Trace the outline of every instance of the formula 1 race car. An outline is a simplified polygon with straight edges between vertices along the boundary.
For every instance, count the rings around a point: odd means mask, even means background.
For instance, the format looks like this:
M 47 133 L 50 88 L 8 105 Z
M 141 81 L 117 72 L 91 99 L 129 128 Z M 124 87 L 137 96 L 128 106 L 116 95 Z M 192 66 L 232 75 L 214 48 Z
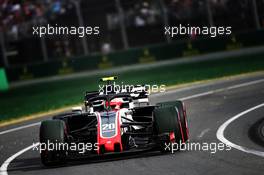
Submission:
M 166 153 L 165 145 L 169 143 L 183 143 L 189 140 L 188 128 L 186 114 L 186 110 L 183 102 L 179 101 L 174 101 L 159 103 L 154 105 L 150 105 L 148 97 L 149 95 L 148 90 L 143 86 L 135 86 L 116 91 L 111 83 L 117 77 L 109 77 L 100 79 L 108 84 L 104 89 L 109 91 L 106 95 L 105 91 L 85 92 L 84 109 L 80 108 L 74 108 L 71 112 L 54 116 L 52 120 L 47 120 L 42 122 L 40 128 L 40 141 L 41 145 L 46 144 L 55 144 L 65 147 L 61 149 L 57 146 L 50 149 L 46 146 L 41 152 L 41 159 L 43 164 L 47 166 L 54 165 L 66 162 L 67 158 L 71 155 L 75 154 L 96 155 L 104 155 L 125 152 L 129 152 L 146 150 L 159 150 Z M 89 144 L 89 148 L 80 153 L 80 150 L 76 150 L 78 144 Z

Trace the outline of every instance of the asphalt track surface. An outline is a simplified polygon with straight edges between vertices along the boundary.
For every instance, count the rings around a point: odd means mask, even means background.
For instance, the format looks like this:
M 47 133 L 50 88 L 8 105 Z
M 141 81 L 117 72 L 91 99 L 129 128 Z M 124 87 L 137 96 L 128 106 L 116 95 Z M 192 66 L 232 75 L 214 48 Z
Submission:
M 161 154 L 157 152 L 120 156 L 104 159 L 79 159 L 74 161 L 70 161 L 66 166 L 60 167 L 47 168 L 42 165 L 40 161 L 39 153 L 30 149 L 19 156 L 15 156 L 11 163 L 6 160 L 18 152 L 38 141 L 38 134 L 39 126 L 35 124 L 24 127 L 26 125 L 38 122 L 41 119 L 26 122 L 21 124 L 0 128 L 0 166 L 8 164 L 7 171 L 1 171 L 0 175 L 13 174 L 51 174 L 55 175 L 60 174 L 68 175 L 91 174 L 149 174 L 181 174 L 196 175 L 213 174 L 226 175 L 243 174 L 258 175 L 263 174 L 264 170 L 263 162 L 264 162 L 263 152 L 264 148 L 254 143 L 249 136 L 249 129 L 255 122 L 264 117 L 264 105 L 253 109 L 252 108 L 264 103 L 264 74 L 260 74 L 229 80 L 223 80 L 205 84 L 174 90 L 161 94 L 156 94 L 151 96 L 151 102 L 153 103 L 178 99 L 183 99 L 186 105 L 191 137 L 190 143 L 220 143 L 219 137 L 219 128 L 224 129 L 224 138 L 235 145 L 239 146 L 244 149 L 233 148 L 229 151 L 218 151 L 213 154 L 209 151 L 201 151 L 193 150 L 177 152 L 173 154 Z M 235 119 L 225 126 L 222 125 L 232 118 Z M 246 150 L 256 151 L 256 154 L 252 154 Z M 249 112 L 241 113 L 250 109 Z M 22 126 L 19 130 L 14 129 Z M 235 118 L 240 113 L 241 115 Z

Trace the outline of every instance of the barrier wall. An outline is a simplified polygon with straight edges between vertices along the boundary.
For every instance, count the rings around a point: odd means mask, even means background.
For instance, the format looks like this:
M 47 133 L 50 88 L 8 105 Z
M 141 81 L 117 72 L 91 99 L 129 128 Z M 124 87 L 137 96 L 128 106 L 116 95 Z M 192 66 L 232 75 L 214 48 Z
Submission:
M 218 51 L 233 50 L 249 47 L 263 45 L 264 43 L 264 29 L 259 31 L 255 31 L 233 35 L 226 37 L 208 38 L 204 38 L 193 40 L 182 41 L 174 42 L 170 44 L 161 44 L 157 45 L 147 46 L 143 48 L 137 48 L 131 49 L 124 51 L 120 51 L 106 55 L 102 55 L 86 56 L 62 60 L 52 61 L 44 63 L 28 65 L 25 66 L 13 67 L 6 69 L 6 73 L 9 81 L 15 81 L 31 79 L 52 76 L 57 75 L 70 74 L 74 72 L 86 71 L 100 69 L 105 69 L 117 66 L 133 64 L 143 64 L 160 60 L 173 59 L 188 56 L 210 53 Z

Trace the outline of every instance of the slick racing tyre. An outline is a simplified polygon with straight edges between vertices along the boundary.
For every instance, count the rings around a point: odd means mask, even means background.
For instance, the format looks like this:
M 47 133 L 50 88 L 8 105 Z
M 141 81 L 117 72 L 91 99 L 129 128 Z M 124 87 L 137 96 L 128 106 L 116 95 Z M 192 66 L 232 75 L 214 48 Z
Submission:
M 181 125 L 183 133 L 183 138 L 182 142 L 187 142 L 189 139 L 189 133 L 188 122 L 186 112 L 186 108 L 183 102 L 181 101 L 172 101 L 170 102 L 158 103 L 157 105 L 161 107 L 177 107 L 178 110 L 181 123 Z
M 162 152 L 166 152 L 166 148 L 164 147 L 170 143 L 176 142 L 177 143 L 183 143 L 184 141 L 184 137 L 183 130 L 181 124 L 180 116 L 179 115 L 179 111 L 176 106 L 167 106 L 169 107 L 164 107 L 156 108 L 154 111 L 154 125 L 157 132 L 157 134 L 161 136 L 160 143 L 160 148 Z M 173 134 L 174 140 L 171 140 L 171 134 Z M 165 140 L 164 138 L 165 135 Z M 167 139 L 166 137 L 167 135 Z
M 63 121 L 59 120 L 48 120 L 42 122 L 40 128 L 40 141 L 42 149 L 41 153 L 41 159 L 42 163 L 46 166 L 59 165 L 65 163 L 66 163 L 66 150 L 58 149 L 55 148 L 55 145 L 59 145 L 61 143 L 65 143 L 66 138 L 65 129 L 65 124 Z M 49 144 L 54 146 L 52 146 L 48 147 Z

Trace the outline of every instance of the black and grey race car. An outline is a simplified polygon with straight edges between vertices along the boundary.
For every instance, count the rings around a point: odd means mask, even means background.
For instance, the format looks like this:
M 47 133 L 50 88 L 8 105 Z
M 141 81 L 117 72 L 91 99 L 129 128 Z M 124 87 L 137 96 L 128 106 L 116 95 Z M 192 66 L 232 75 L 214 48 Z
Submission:
M 106 94 L 102 92 L 86 92 L 84 100 L 84 111 L 80 108 L 75 108 L 72 112 L 54 116 L 52 120 L 47 120 L 42 122 L 40 128 L 40 141 L 41 145 L 54 144 L 56 149 L 48 149 L 47 145 L 41 152 L 41 160 L 44 165 L 51 165 L 63 163 L 67 161 L 68 157 L 74 154 L 97 155 L 102 155 L 143 150 L 159 150 L 163 152 L 169 151 L 165 147 L 170 143 L 183 143 L 189 140 L 188 128 L 185 107 L 183 101 L 173 101 L 160 103 L 153 105 L 149 103 L 147 90 L 143 87 L 136 86 L 125 91 L 113 92 Z M 115 80 L 115 77 L 108 77 L 101 80 L 107 82 L 107 88 L 111 87 L 111 82 Z M 80 153 L 78 145 L 86 145 L 90 149 L 85 149 Z

